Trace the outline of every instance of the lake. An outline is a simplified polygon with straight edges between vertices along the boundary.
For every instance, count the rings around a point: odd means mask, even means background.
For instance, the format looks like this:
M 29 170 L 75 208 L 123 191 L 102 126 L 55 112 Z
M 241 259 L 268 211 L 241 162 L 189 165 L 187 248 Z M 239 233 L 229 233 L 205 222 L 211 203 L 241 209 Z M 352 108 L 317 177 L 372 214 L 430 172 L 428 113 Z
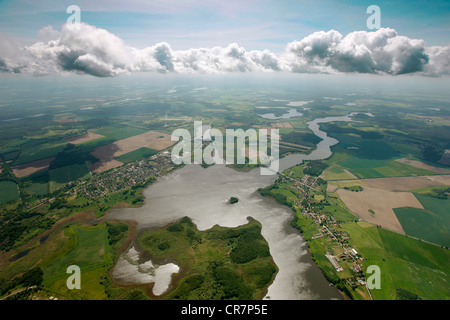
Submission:
M 142 207 L 136 208 L 114 209 L 109 212 L 108 219 L 137 220 L 139 230 L 164 226 L 185 216 L 190 217 L 200 230 L 208 229 L 217 224 L 224 227 L 236 227 L 247 223 L 247 217 L 251 216 L 262 224 L 261 232 L 268 243 L 271 254 L 279 270 L 274 282 L 269 286 L 265 299 L 343 299 L 336 288 L 330 286 L 328 282 L 309 256 L 306 243 L 297 231 L 288 225 L 293 213 L 291 209 L 280 204 L 271 198 L 263 198 L 256 189 L 273 184 L 278 175 L 261 175 L 259 169 L 254 169 L 249 172 L 239 172 L 223 165 L 215 165 L 205 168 L 192 163 L 183 167 L 166 176 L 161 177 L 144 191 L 145 203 Z M 292 154 L 280 159 L 280 172 L 305 160 L 315 160 L 327 158 L 332 154 L 330 147 L 338 143 L 336 139 L 328 137 L 326 133 L 320 130 L 319 124 L 334 121 L 352 121 L 350 116 L 318 118 L 308 123 L 309 128 L 318 136 L 323 139 L 309 155 L 301 154 Z M 227 201 L 233 196 L 239 199 L 238 203 L 231 205 Z M 112 273 L 123 274 L 119 269 Z

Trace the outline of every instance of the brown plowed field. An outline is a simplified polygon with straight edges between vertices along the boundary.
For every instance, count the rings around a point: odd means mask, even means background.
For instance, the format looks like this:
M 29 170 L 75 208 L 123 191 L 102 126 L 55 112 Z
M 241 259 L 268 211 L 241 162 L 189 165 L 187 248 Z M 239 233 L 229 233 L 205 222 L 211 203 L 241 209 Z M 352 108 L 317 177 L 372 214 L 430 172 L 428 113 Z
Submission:
M 404 234 L 405 233 L 392 208 L 406 207 L 423 208 L 421 204 L 411 192 L 395 192 L 367 187 L 364 187 L 364 190 L 359 192 L 355 192 L 343 189 L 339 189 L 337 193 L 351 211 L 358 215 L 362 219 L 375 225 L 380 225 L 384 228 Z M 373 211 L 375 213 L 370 213 L 369 209 Z
M 47 170 L 50 163 L 50 162 L 54 160 L 54 157 L 49 157 L 51 158 L 47 158 L 31 162 L 16 166 L 12 167 L 12 169 L 15 175 L 20 178 L 26 176 L 30 175 L 37 172 Z

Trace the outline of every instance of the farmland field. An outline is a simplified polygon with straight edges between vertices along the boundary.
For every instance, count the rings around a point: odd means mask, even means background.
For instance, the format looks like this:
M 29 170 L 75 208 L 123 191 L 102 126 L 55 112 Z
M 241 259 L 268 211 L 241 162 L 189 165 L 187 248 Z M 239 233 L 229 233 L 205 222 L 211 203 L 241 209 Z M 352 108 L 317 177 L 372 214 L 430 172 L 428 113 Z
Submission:
M 413 166 L 395 161 L 388 160 L 365 159 L 354 157 L 350 157 L 336 163 L 347 169 L 359 178 L 363 178 L 368 179 L 373 178 L 396 177 L 422 175 L 432 175 L 437 173 L 425 169 L 414 167 Z
M 365 266 L 374 265 L 380 266 L 381 276 L 381 290 L 370 290 L 375 299 L 396 299 L 396 290 L 403 289 L 413 293 L 424 299 L 449 299 L 450 293 L 448 284 L 450 275 L 447 267 L 450 256 L 449 251 L 437 246 L 406 237 L 396 233 L 367 224 L 359 223 L 345 223 L 342 227 L 350 233 L 352 245 L 365 256 L 371 258 L 364 262 Z
M 19 165 L 31 162 L 48 158 L 52 157 L 63 150 L 67 143 L 64 141 L 57 141 L 53 142 L 49 142 L 41 144 L 41 145 L 25 147 L 24 148 L 19 157 L 14 163 L 14 165 Z
M 384 190 L 369 188 L 365 187 L 363 191 L 359 192 L 354 192 L 344 189 L 340 189 L 336 192 L 353 213 L 355 213 L 361 218 L 375 225 L 380 225 L 386 228 L 401 233 L 405 233 L 395 214 L 394 213 L 393 208 L 405 207 L 409 206 L 411 207 L 422 208 L 421 203 L 416 199 L 412 193 L 406 192 L 392 192 Z M 373 214 L 368 210 L 372 210 L 376 214 Z
M 40 172 L 48 169 L 49 165 L 54 159 L 54 157 L 49 157 L 51 158 L 47 158 L 26 163 L 21 165 L 15 166 L 12 169 L 15 175 L 20 178 L 26 176 L 30 175 L 34 173 Z
M 102 172 L 122 165 L 122 162 L 115 160 L 115 158 L 144 147 L 159 151 L 167 148 L 173 145 L 175 142 L 171 141 L 171 136 L 167 134 L 155 131 L 149 131 L 123 139 L 116 141 L 113 143 L 101 146 L 95 149 L 92 154 L 101 161 L 90 165 L 90 171 Z
M 105 137 L 109 139 L 118 140 L 124 139 L 144 133 L 146 131 L 145 129 L 127 126 L 122 126 L 118 127 L 107 127 L 103 128 L 93 131 L 93 133 L 104 136 Z
M 91 132 L 90 132 L 84 135 L 69 139 L 68 140 L 69 143 L 75 144 L 79 144 L 87 142 L 93 140 L 103 138 L 105 137 L 102 135 Z
M 141 134 L 147 131 L 145 129 L 121 125 L 116 126 L 118 127 L 106 127 L 96 130 L 92 130 L 86 138 L 95 138 L 93 139 L 83 139 L 83 141 L 78 144 L 87 150 L 94 150 L 94 149 L 114 142 L 118 140 L 125 139 L 137 135 Z
M 115 160 L 119 161 L 123 163 L 127 163 L 132 161 L 136 161 L 141 159 L 145 157 L 149 157 L 159 152 L 155 150 L 149 148 L 143 147 L 138 149 L 122 155 L 115 158 Z
M 448 247 L 450 246 L 450 240 L 449 236 L 450 230 L 450 212 L 448 208 L 450 208 L 450 199 L 439 199 L 415 193 L 415 195 L 422 205 L 423 205 L 424 209 L 413 208 L 409 207 L 405 208 L 396 208 L 394 211 L 403 228 L 407 235 L 413 236 L 422 239 L 441 245 Z
M 379 232 L 386 250 L 393 257 L 406 260 L 414 264 L 444 272 L 448 272 L 448 262 L 450 258 L 450 253 L 449 251 L 438 246 L 400 235 L 383 229 L 379 229 Z
M 416 160 L 412 160 L 407 158 L 403 158 L 401 159 L 397 159 L 396 161 L 410 165 L 416 167 L 421 168 L 438 173 L 443 174 L 450 174 L 450 170 L 443 168 L 427 164 Z
M 16 183 L 12 181 L 0 181 L 0 204 L 3 204 L 11 201 L 16 200 L 19 198 L 18 188 Z
M 110 251 L 108 240 L 108 233 L 104 223 L 95 227 L 81 226 L 73 226 L 66 230 L 67 234 L 76 239 L 76 246 L 68 253 L 45 268 L 44 273 L 44 285 L 49 290 L 65 296 L 70 296 L 76 299 L 102 299 L 106 298 L 103 286 L 99 282 L 102 275 L 111 262 Z M 68 276 L 66 272 L 68 265 L 76 264 L 80 267 L 82 275 L 82 281 L 81 285 L 84 290 L 69 290 L 66 285 L 66 281 Z
M 89 170 L 86 164 L 76 164 L 67 166 L 51 170 L 50 171 L 50 180 L 57 183 L 65 183 L 76 180 L 83 177 L 89 173 Z
M 369 187 L 391 191 L 406 191 L 425 188 L 432 187 L 436 187 L 448 185 L 450 184 L 450 175 L 436 175 L 432 176 L 405 177 L 380 178 L 376 179 L 369 179 L 359 180 L 360 182 Z M 341 182 L 337 183 L 340 184 Z
M 50 190 L 49 187 L 49 183 L 33 183 L 33 184 L 23 190 L 26 192 L 33 195 L 39 195 L 37 196 L 48 194 Z
M 345 169 L 340 166 L 336 164 L 334 164 L 325 170 L 323 174 L 323 178 L 326 180 L 340 180 L 357 179 L 357 177 L 351 173 L 348 169 Z

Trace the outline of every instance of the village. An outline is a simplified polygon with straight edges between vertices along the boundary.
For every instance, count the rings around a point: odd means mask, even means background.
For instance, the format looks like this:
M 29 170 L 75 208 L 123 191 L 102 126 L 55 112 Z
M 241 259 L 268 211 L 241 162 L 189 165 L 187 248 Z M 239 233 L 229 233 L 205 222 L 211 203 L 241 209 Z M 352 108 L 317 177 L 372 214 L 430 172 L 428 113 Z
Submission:
M 325 256 L 337 272 L 352 276 L 346 277 L 346 280 L 351 287 L 355 287 L 361 285 L 366 285 L 366 281 L 363 270 L 363 263 L 364 259 L 358 251 L 353 248 L 348 242 L 349 238 L 348 234 L 342 230 L 342 224 L 331 215 L 323 213 L 323 203 L 326 201 L 334 201 L 326 196 L 326 192 L 321 191 L 321 187 L 327 183 L 319 177 L 311 176 L 306 174 L 298 178 L 292 171 L 280 175 L 280 181 L 286 180 L 294 184 L 290 190 L 298 196 L 294 201 L 294 206 L 304 217 L 309 218 L 315 223 L 318 232 L 308 239 L 304 237 L 306 241 L 312 241 L 322 238 L 324 238 L 330 241 L 322 241 L 326 250 Z M 337 203 L 333 205 L 341 205 Z
M 166 174 L 176 167 L 171 160 L 170 153 L 166 151 L 138 161 L 134 161 L 101 173 L 91 172 L 85 178 L 70 182 L 64 185 L 55 192 L 46 196 L 41 197 L 32 202 L 24 202 L 26 213 L 50 203 L 49 209 L 66 207 L 69 208 L 80 208 L 88 206 L 91 201 L 76 205 L 67 202 L 68 199 L 83 198 L 94 201 L 115 193 L 126 192 L 130 189 L 135 188 L 144 187 L 158 176 Z M 134 194 L 133 190 L 130 194 Z
M 139 161 L 135 161 L 103 173 L 94 173 L 90 179 L 79 182 L 78 187 L 78 192 L 82 193 L 87 199 L 95 199 L 111 193 L 120 192 L 134 186 L 143 186 L 151 176 L 158 176 L 172 170 L 175 166 L 171 160 L 170 153 L 166 151 L 167 152 L 159 153 L 149 158 L 145 158 Z

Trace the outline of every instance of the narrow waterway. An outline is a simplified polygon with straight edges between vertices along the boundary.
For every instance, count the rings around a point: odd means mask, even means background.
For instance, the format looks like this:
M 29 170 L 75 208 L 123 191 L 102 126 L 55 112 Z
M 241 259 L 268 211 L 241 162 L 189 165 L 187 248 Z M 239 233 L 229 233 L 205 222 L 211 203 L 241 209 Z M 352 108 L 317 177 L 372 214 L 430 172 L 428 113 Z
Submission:
M 192 164 L 179 169 L 168 175 L 160 178 L 144 191 L 145 203 L 141 208 L 112 209 L 107 218 L 111 219 L 134 220 L 138 222 L 138 229 L 160 227 L 186 216 L 190 217 L 200 230 L 208 229 L 217 224 L 226 227 L 235 227 L 247 223 L 247 217 L 251 216 L 262 224 L 262 234 L 269 244 L 270 251 L 279 271 L 274 281 L 268 289 L 266 299 L 343 299 L 338 291 L 330 285 L 308 254 L 306 243 L 299 233 L 288 225 L 293 213 L 291 209 L 278 203 L 270 198 L 263 198 L 256 189 L 273 184 L 278 175 L 261 175 L 259 168 L 246 172 L 239 172 L 222 165 L 216 165 L 206 168 Z M 305 160 L 316 160 L 328 158 L 332 154 L 330 147 L 338 143 L 336 139 L 328 137 L 326 133 L 319 129 L 319 124 L 335 121 L 352 121 L 350 116 L 318 118 L 308 123 L 309 128 L 318 136 L 323 139 L 311 154 L 292 154 L 280 159 L 280 172 Z M 233 205 L 227 203 L 231 196 L 239 197 L 239 202 Z

